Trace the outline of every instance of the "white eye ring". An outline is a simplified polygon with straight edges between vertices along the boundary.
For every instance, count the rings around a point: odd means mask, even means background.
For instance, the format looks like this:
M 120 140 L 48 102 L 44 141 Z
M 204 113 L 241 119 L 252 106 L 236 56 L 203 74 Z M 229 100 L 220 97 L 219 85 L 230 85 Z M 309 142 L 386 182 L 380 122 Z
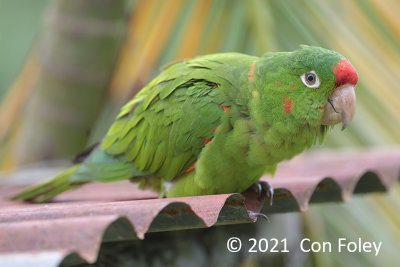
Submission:
M 305 85 L 310 88 L 317 88 L 320 86 L 320 82 L 318 77 L 314 70 L 311 71 L 303 74 L 300 77 L 304 85 Z

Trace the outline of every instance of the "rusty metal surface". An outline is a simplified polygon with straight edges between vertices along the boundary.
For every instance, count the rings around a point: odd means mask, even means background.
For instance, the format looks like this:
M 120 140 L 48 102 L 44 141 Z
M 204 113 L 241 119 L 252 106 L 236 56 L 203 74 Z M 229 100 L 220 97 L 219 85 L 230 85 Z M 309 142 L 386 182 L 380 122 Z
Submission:
M 23 188 L 20 186 L 0 186 L 0 260 L 5 262 L 17 255 L 26 255 L 50 253 L 56 266 L 66 255 L 71 255 L 89 262 L 95 262 L 101 242 L 139 238 L 143 239 L 146 233 L 153 232 L 206 227 L 217 225 L 252 222 L 247 213 L 247 208 L 257 212 L 274 213 L 306 210 L 310 203 L 349 200 L 354 193 L 362 193 L 386 191 L 393 187 L 399 181 L 400 161 L 400 149 L 369 151 L 343 151 L 310 153 L 281 164 L 274 179 L 267 176 L 261 178 L 271 182 L 275 189 L 274 204 L 270 206 L 261 202 L 253 191 L 242 194 L 231 194 L 163 199 L 156 199 L 157 195 L 150 191 L 139 191 L 135 185 L 125 181 L 107 184 L 88 184 L 76 190 L 64 193 L 56 198 L 52 203 L 40 204 L 21 203 L 8 201 L 7 198 Z

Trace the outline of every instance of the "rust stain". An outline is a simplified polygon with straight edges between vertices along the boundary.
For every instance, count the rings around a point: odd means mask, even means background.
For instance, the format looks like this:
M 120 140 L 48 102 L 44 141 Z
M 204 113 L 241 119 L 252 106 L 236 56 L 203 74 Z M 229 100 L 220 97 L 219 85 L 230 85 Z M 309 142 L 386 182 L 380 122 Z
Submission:
M 242 206 L 244 202 L 244 201 L 240 199 L 236 199 L 232 198 L 234 199 L 229 199 L 225 202 L 225 206 L 236 207 Z
M 189 214 L 194 212 L 190 209 L 190 207 L 181 208 L 175 207 L 167 207 L 162 210 L 161 213 L 164 214 L 168 215 L 172 217 L 176 217 L 183 214 Z

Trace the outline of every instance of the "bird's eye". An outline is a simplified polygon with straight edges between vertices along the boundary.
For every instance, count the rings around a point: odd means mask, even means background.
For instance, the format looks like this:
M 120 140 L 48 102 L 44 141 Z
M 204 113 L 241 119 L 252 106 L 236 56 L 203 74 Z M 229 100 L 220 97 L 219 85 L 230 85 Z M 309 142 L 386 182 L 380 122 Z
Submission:
M 300 76 L 300 77 L 302 81 L 307 87 L 312 88 L 317 88 L 320 86 L 320 82 L 318 77 L 314 70 L 309 72 L 305 73 Z
M 311 85 L 315 83 L 315 78 L 316 80 L 315 74 L 311 73 L 308 73 L 306 77 L 307 80 L 310 85 L 311 83 Z

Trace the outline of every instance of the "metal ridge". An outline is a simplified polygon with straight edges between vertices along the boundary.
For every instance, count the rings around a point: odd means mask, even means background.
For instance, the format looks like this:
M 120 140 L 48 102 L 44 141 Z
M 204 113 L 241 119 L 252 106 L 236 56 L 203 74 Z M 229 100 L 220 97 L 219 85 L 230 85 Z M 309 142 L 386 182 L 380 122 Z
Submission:
M 310 203 L 338 201 L 348 201 L 354 193 L 384 192 L 394 187 L 400 179 L 400 149 L 396 149 L 351 151 L 315 152 L 300 156 L 289 162 L 285 162 L 280 165 L 274 179 L 268 176 L 261 178 L 270 182 L 275 188 L 274 202 L 272 206 L 262 203 L 254 192 L 248 191 L 243 194 L 229 194 L 163 199 L 158 199 L 154 193 L 149 191 L 138 191 L 135 185 L 125 181 L 107 184 L 88 184 L 79 189 L 62 194 L 51 203 L 41 204 L 20 203 L 8 201 L 8 197 L 20 190 L 22 186 L 0 186 L 0 262 L 11 255 L 23 255 L 35 253 L 59 253 L 58 261 L 71 254 L 90 263 L 95 262 L 101 242 L 132 239 L 144 239 L 146 233 L 208 227 L 215 225 L 246 223 L 252 222 L 247 211 L 263 212 L 267 214 L 295 211 L 305 211 Z

